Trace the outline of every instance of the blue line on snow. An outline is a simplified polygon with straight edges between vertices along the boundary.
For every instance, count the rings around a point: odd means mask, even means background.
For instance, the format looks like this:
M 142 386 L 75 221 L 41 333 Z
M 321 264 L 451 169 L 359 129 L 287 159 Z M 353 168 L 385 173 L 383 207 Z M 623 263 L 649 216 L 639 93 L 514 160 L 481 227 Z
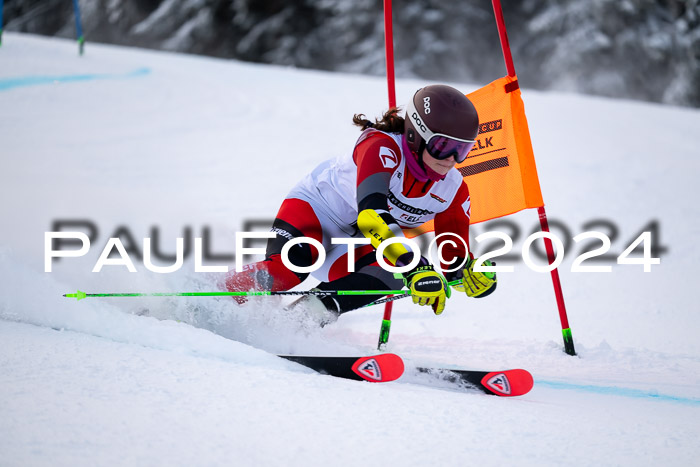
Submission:
M 535 385 L 549 387 L 555 389 L 575 390 L 589 392 L 598 394 L 618 396 L 648 399 L 662 401 L 681 403 L 686 404 L 700 406 L 700 399 L 661 394 L 647 391 L 628 388 L 609 386 L 601 386 L 578 384 L 562 382 L 535 380 Z
M 152 71 L 148 68 L 140 68 L 128 73 L 122 74 L 87 74 L 75 75 L 53 76 L 31 76 L 0 79 L 0 91 L 3 91 L 19 87 L 60 83 L 65 83 L 85 81 L 120 79 L 125 79 L 146 76 Z

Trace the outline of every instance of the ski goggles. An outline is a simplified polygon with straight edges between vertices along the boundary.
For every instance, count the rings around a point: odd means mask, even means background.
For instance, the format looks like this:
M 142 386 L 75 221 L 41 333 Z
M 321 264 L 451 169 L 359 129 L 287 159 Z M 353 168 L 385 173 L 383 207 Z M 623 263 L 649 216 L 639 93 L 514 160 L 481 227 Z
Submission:
M 427 126 L 419 115 L 416 109 L 412 98 L 407 105 L 407 116 L 413 124 L 419 134 L 426 142 L 426 148 L 432 157 L 439 160 L 444 160 L 454 156 L 457 163 L 464 162 L 476 141 L 468 139 L 462 139 L 439 133 L 433 133 Z
M 475 140 L 459 140 L 445 135 L 435 134 L 428 140 L 426 147 L 429 154 L 434 158 L 440 160 L 445 160 L 454 157 L 457 163 L 464 162 L 475 143 Z

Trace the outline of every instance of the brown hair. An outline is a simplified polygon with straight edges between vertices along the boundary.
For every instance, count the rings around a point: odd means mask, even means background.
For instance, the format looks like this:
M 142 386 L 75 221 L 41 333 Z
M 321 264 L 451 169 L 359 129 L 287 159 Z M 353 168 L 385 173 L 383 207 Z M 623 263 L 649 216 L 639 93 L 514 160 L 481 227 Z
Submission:
M 404 129 L 404 118 L 398 115 L 401 110 L 397 107 L 392 107 L 384 113 L 381 119 L 375 119 L 374 123 L 367 119 L 366 119 L 364 114 L 355 114 L 353 117 L 353 124 L 360 127 L 364 130 L 368 128 L 372 128 L 389 133 L 403 133 Z

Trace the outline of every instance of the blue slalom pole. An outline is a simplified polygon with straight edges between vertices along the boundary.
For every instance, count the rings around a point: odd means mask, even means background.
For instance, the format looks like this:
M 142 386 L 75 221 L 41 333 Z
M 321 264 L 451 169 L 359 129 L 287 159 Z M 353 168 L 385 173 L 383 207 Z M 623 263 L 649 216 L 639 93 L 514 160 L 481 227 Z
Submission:
M 76 26 L 76 31 L 77 39 L 79 47 L 79 54 L 83 56 L 84 44 L 84 40 L 81 21 L 80 10 L 78 0 L 73 0 L 74 9 Z
M 2 41 L 3 23 L 3 7 L 4 1 L 2 0 L 0 0 L 0 46 L 2 45 Z

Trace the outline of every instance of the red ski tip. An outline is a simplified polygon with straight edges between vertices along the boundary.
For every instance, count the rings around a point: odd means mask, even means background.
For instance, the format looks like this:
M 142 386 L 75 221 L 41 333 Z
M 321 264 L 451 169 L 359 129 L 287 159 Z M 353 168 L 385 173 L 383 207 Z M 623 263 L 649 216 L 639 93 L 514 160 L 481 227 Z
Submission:
M 486 389 L 499 396 L 518 396 L 526 394 L 532 389 L 534 382 L 532 375 L 528 371 L 521 369 L 516 369 L 497 372 L 491 372 L 487 374 L 482 378 L 481 383 Z
M 393 381 L 401 377 L 404 371 L 404 364 L 401 358 L 397 355 L 388 353 L 384 354 L 365 357 L 360 358 L 353 364 L 352 369 L 356 374 L 366 381 L 375 382 L 384 382 Z

